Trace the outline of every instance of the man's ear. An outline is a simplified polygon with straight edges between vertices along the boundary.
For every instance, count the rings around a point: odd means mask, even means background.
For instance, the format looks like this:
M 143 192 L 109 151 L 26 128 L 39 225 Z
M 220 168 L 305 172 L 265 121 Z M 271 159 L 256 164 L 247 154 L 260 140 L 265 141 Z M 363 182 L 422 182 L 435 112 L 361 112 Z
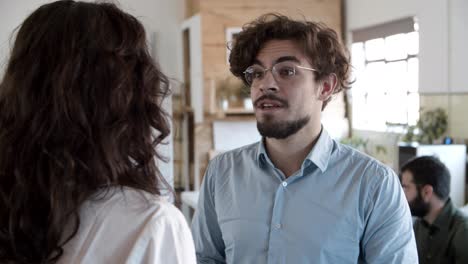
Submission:
M 337 78 L 336 74 L 332 73 L 327 76 L 322 78 L 319 84 L 320 85 L 319 90 L 318 99 L 322 101 L 326 101 L 332 96 L 335 89 L 337 85 Z
M 429 202 L 432 198 L 433 194 L 433 187 L 431 185 L 427 184 L 426 185 L 425 184 L 421 190 L 421 194 L 422 198 L 425 202 Z

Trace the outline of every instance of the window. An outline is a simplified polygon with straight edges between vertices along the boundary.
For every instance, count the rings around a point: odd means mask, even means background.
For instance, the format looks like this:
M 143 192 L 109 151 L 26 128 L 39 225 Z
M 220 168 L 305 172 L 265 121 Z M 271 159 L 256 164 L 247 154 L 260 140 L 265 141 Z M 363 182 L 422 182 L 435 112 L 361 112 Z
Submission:
M 353 128 L 358 129 L 378 131 L 388 131 L 389 126 L 402 128 L 407 125 L 415 125 L 419 117 L 418 71 L 419 35 L 414 18 L 410 18 L 353 32 L 352 59 L 354 84 L 351 90 L 353 111 Z

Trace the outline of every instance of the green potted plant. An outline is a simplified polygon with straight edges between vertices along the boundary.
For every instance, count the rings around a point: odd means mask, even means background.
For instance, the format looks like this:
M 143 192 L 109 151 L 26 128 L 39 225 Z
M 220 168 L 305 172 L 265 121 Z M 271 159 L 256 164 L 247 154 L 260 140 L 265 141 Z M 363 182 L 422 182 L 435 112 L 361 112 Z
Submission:
M 249 96 L 248 90 L 241 80 L 232 76 L 228 76 L 218 82 L 217 89 L 217 95 L 218 101 L 227 100 L 228 104 L 230 108 L 235 107 L 243 107 L 243 99 Z
M 384 145 L 378 144 L 369 144 L 369 139 L 364 139 L 360 137 L 352 136 L 354 137 L 344 138 L 340 140 L 340 143 L 351 146 L 352 147 L 377 159 L 384 163 L 386 163 L 387 157 L 387 153 L 388 155 L 387 149 Z
M 436 109 L 425 111 L 421 111 L 421 114 L 416 126 L 408 126 L 406 135 L 401 139 L 406 142 L 412 142 L 416 141 L 423 144 L 434 144 L 434 141 L 438 139 L 446 133 L 448 125 L 448 116 L 445 110 L 441 108 L 434 108 Z

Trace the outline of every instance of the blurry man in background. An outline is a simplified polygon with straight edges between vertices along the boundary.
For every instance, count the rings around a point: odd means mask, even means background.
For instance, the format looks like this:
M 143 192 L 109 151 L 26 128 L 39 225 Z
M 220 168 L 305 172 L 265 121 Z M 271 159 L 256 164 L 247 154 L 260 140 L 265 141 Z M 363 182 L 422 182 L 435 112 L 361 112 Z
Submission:
M 420 263 L 460 263 L 468 263 L 468 218 L 455 208 L 449 196 L 450 190 L 450 174 L 447 168 L 439 159 L 429 156 L 422 156 L 409 161 L 401 169 L 401 182 L 413 216 L 417 217 L 414 228 Z

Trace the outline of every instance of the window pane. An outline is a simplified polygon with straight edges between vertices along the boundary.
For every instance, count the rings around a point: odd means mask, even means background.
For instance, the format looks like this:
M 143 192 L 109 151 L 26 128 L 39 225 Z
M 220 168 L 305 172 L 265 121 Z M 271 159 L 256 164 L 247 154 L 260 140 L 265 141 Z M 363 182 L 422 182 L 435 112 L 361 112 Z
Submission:
M 417 122 L 419 118 L 419 111 L 420 105 L 419 94 L 417 93 L 410 93 L 408 96 L 408 125 L 416 125 Z
M 386 125 L 385 124 L 385 113 L 382 113 L 383 103 L 385 102 L 386 98 L 384 94 L 376 91 L 373 91 L 368 94 L 367 99 L 367 107 L 366 111 L 367 121 L 367 125 L 370 129 L 377 130 L 384 130 Z
M 404 34 L 397 34 L 385 38 L 385 56 L 386 60 L 395 60 L 406 59 L 407 55 L 405 45 L 407 45 L 406 40 L 406 35 Z
M 359 94 L 361 95 L 366 93 L 367 91 L 366 86 L 366 82 L 364 78 L 364 74 L 362 72 L 361 74 L 356 76 L 354 80 L 356 81 L 353 83 L 351 91 L 354 97 L 354 94 Z
M 408 60 L 408 91 L 411 92 L 417 92 L 418 90 L 419 84 L 419 63 L 418 58 L 412 58 Z
M 417 32 L 411 32 L 407 34 L 406 35 L 406 52 L 410 55 L 417 55 L 419 52 L 419 33 Z
M 384 59 L 385 52 L 384 39 L 382 38 L 378 38 L 380 39 L 376 39 L 370 40 L 365 42 L 365 47 L 366 59 L 371 61 L 374 60 L 379 60 Z
M 419 117 L 419 96 L 418 92 L 419 80 L 419 61 L 417 57 L 419 52 L 419 34 L 416 28 L 414 32 L 391 35 L 384 38 L 378 38 L 352 44 L 352 78 L 355 82 L 351 91 L 351 95 L 353 122 L 353 128 L 382 131 L 387 131 L 387 123 L 415 125 Z
M 383 62 L 373 62 L 375 63 L 371 63 L 367 64 L 366 68 L 363 75 L 363 87 L 366 91 L 370 92 L 371 91 L 376 91 L 383 94 L 384 91 L 385 93 L 386 88 L 383 83 L 382 80 L 384 80 L 385 76 L 385 63 Z
M 361 42 L 357 43 L 353 43 L 352 46 L 352 61 L 351 76 L 351 80 L 355 80 L 355 83 L 353 84 L 353 88 L 362 89 L 364 89 L 363 88 L 360 81 L 361 80 L 363 76 L 363 72 L 365 68 L 365 59 L 364 44 Z
M 366 108 L 367 110 L 366 101 L 366 93 L 360 93 L 355 91 L 353 86 L 352 93 L 352 105 L 353 123 L 353 127 L 365 128 L 365 123 L 364 123 L 366 115 Z
M 384 110 L 386 112 L 386 116 L 387 122 L 398 124 L 407 124 L 407 94 L 404 92 L 392 92 L 387 95 L 386 100 L 381 104 L 385 105 Z
M 396 62 L 387 63 L 385 71 L 386 72 L 386 81 L 382 82 L 387 85 L 387 91 L 395 93 L 406 93 L 407 89 L 407 61 L 398 61 Z
M 359 43 L 353 43 L 352 46 L 352 55 L 351 60 L 352 58 L 352 63 L 353 67 L 357 70 L 361 70 L 364 68 L 365 64 L 365 57 L 364 46 L 362 42 L 357 42 Z

